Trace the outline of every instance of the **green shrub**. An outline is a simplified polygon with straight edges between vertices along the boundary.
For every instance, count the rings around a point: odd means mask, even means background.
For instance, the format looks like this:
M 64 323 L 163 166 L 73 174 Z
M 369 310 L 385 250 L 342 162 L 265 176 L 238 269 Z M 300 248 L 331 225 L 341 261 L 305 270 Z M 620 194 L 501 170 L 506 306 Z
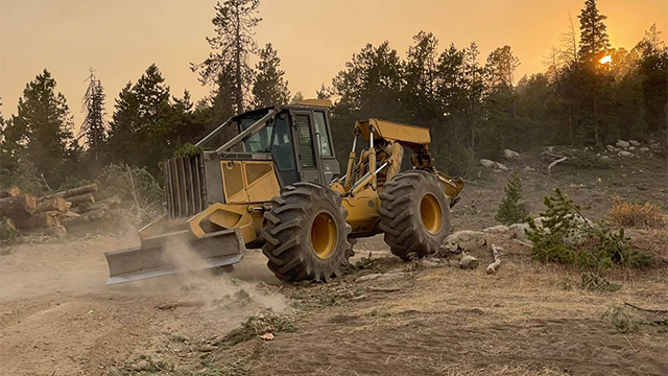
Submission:
M 522 189 L 521 180 L 517 171 L 513 171 L 505 188 L 506 195 L 503 199 L 499 206 L 495 219 L 503 224 L 507 225 L 522 222 L 527 215 L 526 205 L 521 202 L 522 198 Z
M 639 253 L 631 248 L 624 234 L 624 228 L 616 232 L 611 231 L 604 221 L 597 224 L 591 223 L 581 213 L 582 208 L 576 204 L 556 187 L 554 196 L 548 196 L 543 200 L 547 210 L 540 214 L 543 218 L 539 226 L 532 217 L 528 219 L 529 227 L 526 231 L 529 238 L 534 244 L 533 253 L 535 259 L 544 262 L 554 262 L 564 264 L 571 264 L 600 270 L 620 265 L 639 267 L 648 265 L 652 261 L 650 257 Z
M 174 152 L 174 157 L 192 157 L 198 155 L 204 150 L 200 147 L 194 145 L 190 143 L 187 143 Z

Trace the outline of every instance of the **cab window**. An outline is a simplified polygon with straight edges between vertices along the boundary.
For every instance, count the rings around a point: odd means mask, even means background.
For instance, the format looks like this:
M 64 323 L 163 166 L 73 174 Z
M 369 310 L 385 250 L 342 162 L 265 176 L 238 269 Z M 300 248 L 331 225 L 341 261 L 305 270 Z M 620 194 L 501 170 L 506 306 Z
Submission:
M 330 138 L 327 130 L 325 113 L 317 111 L 312 114 L 313 115 L 316 128 L 316 138 L 320 144 L 319 147 L 320 153 L 322 157 L 331 157 L 333 156 Z

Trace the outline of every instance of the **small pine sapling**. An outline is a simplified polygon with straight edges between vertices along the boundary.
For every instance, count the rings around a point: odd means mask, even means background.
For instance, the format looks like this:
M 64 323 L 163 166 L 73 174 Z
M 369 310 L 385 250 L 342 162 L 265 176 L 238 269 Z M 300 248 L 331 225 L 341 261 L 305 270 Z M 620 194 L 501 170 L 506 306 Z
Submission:
M 507 225 L 523 221 L 527 215 L 526 205 L 522 201 L 522 189 L 521 180 L 517 171 L 513 171 L 505 188 L 506 195 L 500 203 L 495 219 L 503 224 Z

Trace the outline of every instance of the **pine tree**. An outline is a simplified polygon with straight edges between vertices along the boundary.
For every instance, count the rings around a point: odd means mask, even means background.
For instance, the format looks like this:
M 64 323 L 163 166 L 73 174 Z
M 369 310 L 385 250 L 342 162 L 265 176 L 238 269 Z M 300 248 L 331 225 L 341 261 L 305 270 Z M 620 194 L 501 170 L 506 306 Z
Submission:
M 85 142 L 88 148 L 87 155 L 94 163 L 96 168 L 100 168 L 99 164 L 107 137 L 108 123 L 106 119 L 105 103 L 106 95 L 100 80 L 95 75 L 91 68 L 88 80 L 89 84 L 82 100 L 83 105 L 82 112 L 86 114 L 82 125 L 80 131 L 86 138 Z
M 278 56 L 277 51 L 273 49 L 270 42 L 259 53 L 260 60 L 256 66 L 257 73 L 252 91 L 253 95 L 253 103 L 256 108 L 268 107 L 274 105 L 287 104 L 290 98 L 290 93 L 288 87 L 288 83 L 283 77 L 285 72 L 279 68 L 281 60 Z
M 292 98 L 290 102 L 291 104 L 295 104 L 300 102 L 304 100 L 304 97 L 301 91 L 298 91 Z
M 173 138 L 175 125 L 179 122 L 170 100 L 170 87 L 164 84 L 164 78 L 156 65 L 152 64 L 139 79 L 136 84 L 128 83 L 121 92 L 116 102 L 109 138 L 109 142 L 112 154 L 112 158 L 115 163 L 124 163 L 140 167 L 145 167 L 153 174 L 159 174 L 158 166 L 160 161 L 170 156 L 177 147 Z
M 517 171 L 513 171 L 505 188 L 506 195 L 503 199 L 499 206 L 495 219 L 503 224 L 507 225 L 523 221 L 527 214 L 526 206 L 520 201 L 522 200 L 521 185 L 521 180 Z
M 27 84 L 18 105 L 18 114 L 12 118 L 12 128 L 17 142 L 24 144 L 28 159 L 40 173 L 44 174 L 47 181 L 56 186 L 65 179 L 64 163 L 68 159 L 76 159 L 75 153 L 77 148 L 72 132 L 73 123 L 64 94 L 55 92 L 56 82 L 46 68 L 41 74 L 37 75 L 35 79 Z
M 234 89 L 232 93 L 237 113 L 243 112 L 246 100 L 245 96 L 247 89 L 252 82 L 253 71 L 248 62 L 249 55 L 257 50 L 253 30 L 262 19 L 255 16 L 260 4 L 259 0 L 227 0 L 222 3 L 218 2 L 215 7 L 216 14 L 212 21 L 216 35 L 212 37 L 207 37 L 207 41 L 214 52 L 210 53 L 208 58 L 199 64 L 191 64 L 191 69 L 200 74 L 200 81 L 204 84 L 219 84 L 220 74 L 228 69 L 232 72 L 231 78 Z
M 603 22 L 607 17 L 599 13 L 596 2 L 596 0 L 585 0 L 585 8 L 581 10 L 581 14 L 577 17 L 580 19 L 580 29 L 579 58 L 590 63 L 600 60 L 610 47 L 609 38 L 606 31 L 606 26 Z

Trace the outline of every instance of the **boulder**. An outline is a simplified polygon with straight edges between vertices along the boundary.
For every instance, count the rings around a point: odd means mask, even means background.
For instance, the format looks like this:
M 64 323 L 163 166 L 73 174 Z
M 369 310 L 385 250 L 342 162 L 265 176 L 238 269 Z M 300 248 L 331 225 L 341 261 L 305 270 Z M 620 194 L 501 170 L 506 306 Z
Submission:
M 480 163 L 483 167 L 490 168 L 495 168 L 496 164 L 496 162 L 486 159 L 482 159 L 481 158 Z
M 449 235 L 439 249 L 439 255 L 445 257 L 451 254 L 459 254 L 463 252 L 468 252 L 477 251 L 481 249 L 486 249 L 487 243 L 485 233 L 478 231 L 463 230 L 465 231 L 459 231 Z
M 491 168 L 497 170 L 501 170 L 505 171 L 509 169 L 508 168 L 502 164 L 491 160 L 485 159 L 481 159 L 480 162 L 481 165 L 487 168 Z
M 504 149 L 503 152 L 503 157 L 507 159 L 516 159 L 520 158 L 520 154 L 510 149 Z
M 627 149 L 631 151 L 635 150 L 635 147 L 634 146 L 631 146 Z
M 486 234 L 500 234 L 508 232 L 509 228 L 507 226 L 503 225 L 496 225 L 498 226 L 494 226 L 483 229 L 482 232 Z
M 536 169 L 530 166 L 527 166 L 523 169 L 526 171 L 531 172 L 536 171 Z
M 598 158 L 602 161 L 606 162 L 610 162 L 613 160 L 608 156 L 601 156 Z
M 638 147 L 642 144 L 641 143 L 635 140 L 628 140 L 629 144 L 634 147 Z
M 630 145 L 630 143 L 626 141 L 620 140 L 616 143 L 615 147 L 624 149 L 628 148 Z
M 620 151 L 619 151 L 617 155 L 620 157 L 633 157 L 634 155 L 628 151 L 622 150 Z
M 506 171 L 509 169 L 504 165 L 502 164 L 497 162 L 496 165 L 496 169 Z
M 639 151 L 643 153 L 647 153 L 651 150 L 647 147 L 642 147 L 638 149 L 640 150 Z
M 614 146 L 612 145 L 606 145 L 606 148 L 608 152 L 613 153 L 619 150 Z
M 530 228 L 528 224 L 526 223 L 517 223 L 510 226 L 509 225 L 509 229 L 510 239 L 517 239 L 521 241 L 529 241 L 529 239 L 525 231 L 529 229 Z

